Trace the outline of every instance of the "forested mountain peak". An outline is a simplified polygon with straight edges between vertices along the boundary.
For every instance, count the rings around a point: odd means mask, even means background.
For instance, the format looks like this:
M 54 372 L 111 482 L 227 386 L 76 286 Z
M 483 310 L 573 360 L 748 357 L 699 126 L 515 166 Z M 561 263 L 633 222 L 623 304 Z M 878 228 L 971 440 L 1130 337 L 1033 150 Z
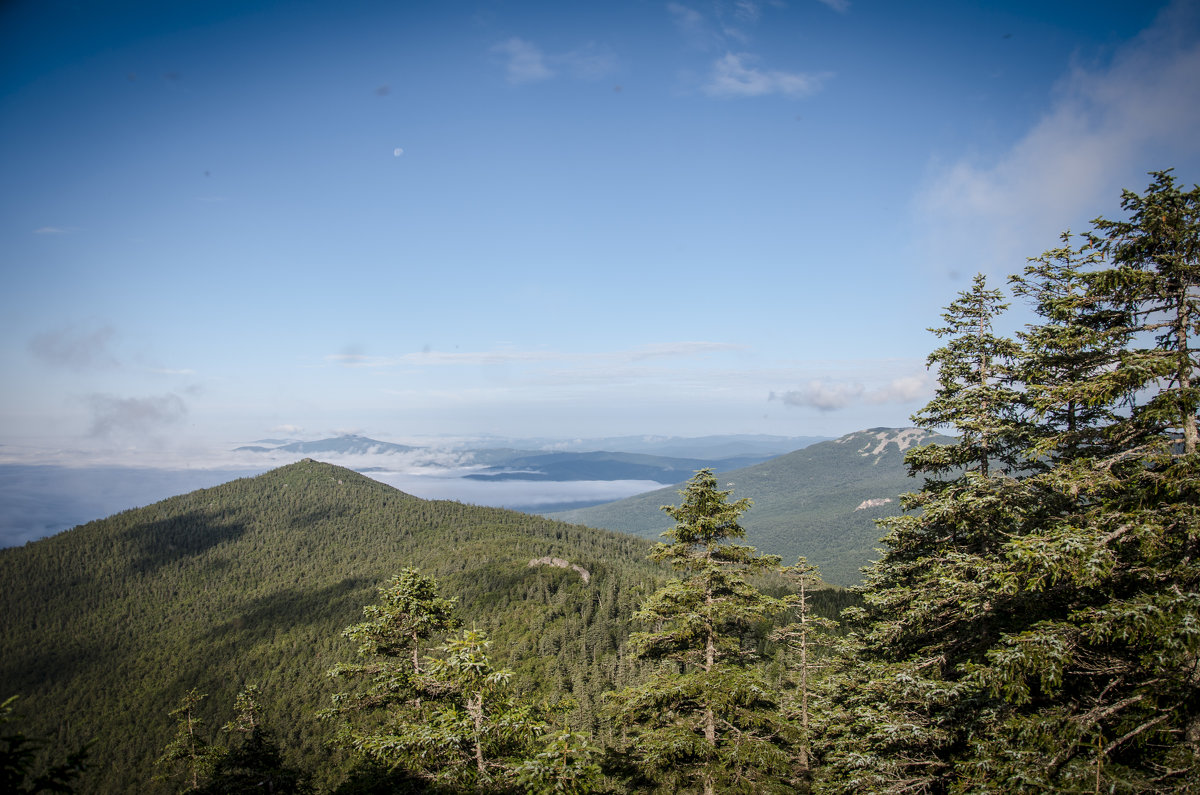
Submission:
M 114 515 L 24 546 L 0 550 L 0 680 L 6 686 L 0 699 L 17 693 L 32 735 L 54 735 L 66 746 L 94 738 L 89 791 L 152 791 L 153 763 L 170 734 L 168 712 L 191 688 L 211 695 L 199 709 L 208 726 L 220 726 L 237 691 L 249 683 L 260 687 L 267 716 L 296 760 L 322 757 L 323 730 L 314 715 L 330 704 L 331 686 L 324 672 L 353 656 L 355 646 L 340 635 L 375 598 L 379 586 L 408 566 L 437 577 L 448 595 L 457 596 L 461 618 L 493 639 L 493 661 L 514 670 L 514 684 L 533 697 L 567 693 L 595 719 L 600 692 L 627 683 L 636 666 L 620 654 L 636 603 L 662 576 L 646 556 L 651 545 L 631 537 L 495 508 L 419 499 L 349 469 L 309 459 Z M 529 563 L 546 558 L 568 562 L 569 568 Z

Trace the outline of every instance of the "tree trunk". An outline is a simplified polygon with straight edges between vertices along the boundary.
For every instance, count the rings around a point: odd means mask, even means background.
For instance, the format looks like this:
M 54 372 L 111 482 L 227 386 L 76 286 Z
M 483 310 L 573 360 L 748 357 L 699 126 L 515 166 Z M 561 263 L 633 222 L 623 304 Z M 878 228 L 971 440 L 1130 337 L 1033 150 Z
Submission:
M 483 698 L 482 693 L 477 693 L 468 700 L 467 707 L 468 714 L 472 717 L 474 724 L 474 755 L 479 776 L 482 780 L 486 774 L 486 768 L 482 748 L 483 718 Z

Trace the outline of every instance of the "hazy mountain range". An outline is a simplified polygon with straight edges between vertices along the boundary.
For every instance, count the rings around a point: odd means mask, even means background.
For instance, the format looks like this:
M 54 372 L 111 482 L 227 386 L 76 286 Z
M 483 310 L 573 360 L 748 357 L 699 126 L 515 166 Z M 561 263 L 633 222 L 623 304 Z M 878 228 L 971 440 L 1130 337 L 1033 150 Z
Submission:
M 417 496 L 532 511 L 550 511 L 607 502 L 685 479 L 696 469 L 708 465 L 720 470 L 736 468 L 802 447 L 818 438 L 746 435 L 696 437 L 636 436 L 590 439 L 516 439 L 491 437 L 480 440 L 436 440 L 426 445 L 398 444 L 353 434 L 317 440 L 262 439 L 236 447 L 214 461 L 181 463 L 177 468 L 0 464 L 0 546 L 12 546 L 49 535 L 82 523 L 200 488 L 214 486 L 241 476 L 257 474 L 309 456 L 352 468 Z

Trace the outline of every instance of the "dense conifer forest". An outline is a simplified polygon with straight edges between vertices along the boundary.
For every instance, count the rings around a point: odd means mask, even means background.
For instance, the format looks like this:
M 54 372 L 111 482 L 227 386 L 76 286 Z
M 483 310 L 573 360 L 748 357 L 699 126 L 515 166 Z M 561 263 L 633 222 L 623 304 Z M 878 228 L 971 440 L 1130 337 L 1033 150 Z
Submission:
M 309 461 L 128 512 L 1 554 L 3 628 L 0 680 L 17 700 L 2 707 L 5 782 L 11 791 L 350 792 L 534 792 L 1123 793 L 1200 792 L 1200 457 L 1196 419 L 1200 405 L 1200 186 L 1185 192 L 1170 172 L 1157 172 L 1145 192 L 1122 194 L 1123 221 L 1104 220 L 1031 261 L 1009 284 L 1036 319 L 1011 337 L 1001 331 L 1010 300 L 981 275 L 946 308 L 929 361 L 939 387 L 914 422 L 955 438 L 914 447 L 905 460 L 915 478 L 901 515 L 882 520 L 883 553 L 853 593 L 821 588 L 812 566 L 763 554 L 744 544 L 742 519 L 754 496 L 721 489 L 711 471 L 699 471 L 665 510 L 673 524 L 659 543 L 510 512 L 412 498 L 347 470 Z

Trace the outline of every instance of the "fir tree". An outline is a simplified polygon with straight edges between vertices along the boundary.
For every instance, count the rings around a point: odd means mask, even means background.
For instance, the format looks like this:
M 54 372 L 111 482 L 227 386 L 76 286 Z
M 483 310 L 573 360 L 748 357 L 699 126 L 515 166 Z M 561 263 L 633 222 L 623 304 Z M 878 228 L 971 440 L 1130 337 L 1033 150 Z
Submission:
M 221 728 L 230 739 L 230 746 L 214 760 L 210 779 L 198 791 L 215 795 L 251 795 L 255 793 L 278 793 L 282 795 L 309 791 L 304 776 L 284 763 L 281 750 L 272 732 L 264 725 L 260 701 L 261 693 L 256 685 L 251 684 L 242 689 L 235 698 L 235 717 Z
M 890 520 L 886 556 L 868 572 L 864 609 L 851 612 L 860 630 L 827 717 L 827 781 L 834 789 L 861 792 L 1123 792 L 1200 791 L 1200 691 L 1195 674 L 1200 656 L 1200 572 L 1195 564 L 1200 527 L 1197 455 L 1188 449 L 1188 422 L 1196 413 L 1195 393 L 1184 370 L 1196 368 L 1180 317 L 1191 318 L 1178 252 L 1196 251 L 1195 241 L 1154 239 L 1188 226 L 1168 180 L 1159 174 L 1145 197 L 1125 196 L 1130 222 L 1101 222 L 1078 250 L 1065 245 L 1038 258 L 1015 284 L 1044 321 L 1021 335 L 1026 344 L 1011 372 L 1012 386 L 1023 386 L 1021 423 L 1015 424 L 1013 466 L 1001 477 L 970 466 L 957 480 L 927 482 L 921 497 L 904 503 L 923 512 Z M 911 455 L 914 471 L 975 459 L 933 453 Z M 1158 331 L 1154 348 L 1134 348 L 1152 331 Z M 979 432 L 963 434 L 960 444 L 979 443 Z M 945 381 L 933 404 L 947 405 Z M 942 410 L 917 416 L 955 418 Z
M 796 620 L 775 630 L 770 637 L 795 659 L 789 661 L 788 672 L 796 674 L 796 694 L 793 704 L 784 703 L 784 709 L 797 713 L 801 735 L 795 749 L 800 768 L 807 774 L 810 770 L 811 726 L 810 696 L 812 691 L 810 674 L 821 665 L 816 660 L 816 652 L 823 647 L 830 631 L 836 627 L 836 623 L 813 613 L 809 601 L 811 587 L 821 584 L 819 569 L 801 556 L 794 565 L 783 569 L 783 575 L 797 588 L 794 596 L 786 600 L 795 613 Z
M 753 548 L 729 543 L 745 536 L 738 519 L 751 505 L 747 498 L 729 502 L 730 492 L 719 490 L 712 470 L 700 470 L 681 492 L 682 504 L 662 507 L 677 523 L 663 535 L 672 542 L 657 544 L 650 557 L 669 563 L 685 576 L 668 582 L 642 605 L 635 618 L 651 624 L 652 629 L 631 636 L 631 644 L 640 657 L 661 662 L 647 682 L 612 695 L 613 713 L 629 740 L 627 751 L 646 776 L 672 789 L 705 792 L 765 791 L 789 787 L 795 777 L 788 749 L 797 733 L 778 713 L 778 698 L 754 666 L 754 649 L 743 642 L 748 631 L 765 617 L 783 610 L 783 602 L 765 596 L 748 582 L 747 574 L 779 567 L 779 557 L 758 555 Z
M 13 706 L 18 697 L 11 696 L 0 704 L 0 761 L 0 792 L 17 794 L 49 792 L 58 793 L 72 793 L 76 791 L 76 783 L 86 769 L 87 749 L 86 745 L 69 753 L 60 761 L 42 759 L 48 741 L 42 738 L 30 736 L 8 725 L 18 720 Z
M 219 756 L 219 750 L 212 746 L 202 732 L 204 722 L 198 713 L 199 706 L 207 696 L 193 688 L 184 695 L 179 704 L 170 714 L 176 721 L 176 734 L 166 747 L 157 764 L 167 769 L 159 778 L 182 780 L 184 792 L 199 792 L 202 782 L 206 782 Z

